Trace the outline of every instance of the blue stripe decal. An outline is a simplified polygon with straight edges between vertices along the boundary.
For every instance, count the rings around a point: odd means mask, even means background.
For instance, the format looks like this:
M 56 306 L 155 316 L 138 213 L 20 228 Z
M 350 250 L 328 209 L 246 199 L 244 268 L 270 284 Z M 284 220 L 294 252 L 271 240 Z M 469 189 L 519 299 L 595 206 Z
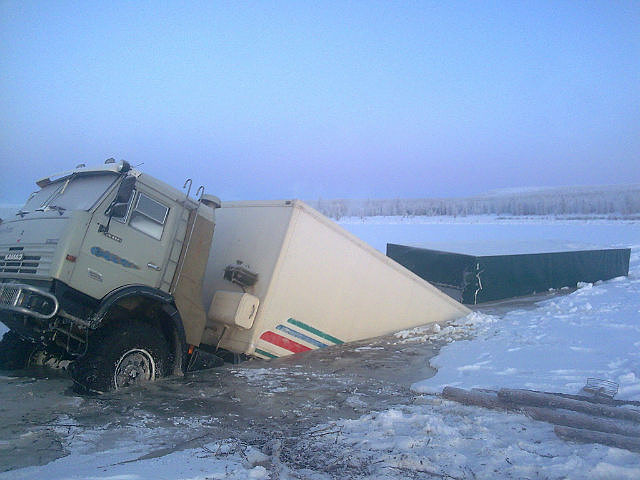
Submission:
M 324 348 L 328 346 L 328 345 L 318 341 L 304 334 L 283 325 L 278 325 L 275 329 L 282 331 L 307 342 L 319 348 Z

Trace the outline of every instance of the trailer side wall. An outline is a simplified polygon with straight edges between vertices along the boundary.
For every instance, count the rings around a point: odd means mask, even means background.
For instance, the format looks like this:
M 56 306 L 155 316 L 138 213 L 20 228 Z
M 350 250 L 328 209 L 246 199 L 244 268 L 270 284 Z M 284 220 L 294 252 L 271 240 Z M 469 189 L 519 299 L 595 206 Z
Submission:
M 268 358 L 277 357 L 349 341 L 369 338 L 436 321 L 445 321 L 465 315 L 468 310 L 417 276 L 344 230 L 336 224 L 301 202 L 296 201 L 289 205 L 274 203 L 238 205 L 228 209 L 228 226 L 224 227 L 225 207 L 218 216 L 218 233 L 226 228 L 236 229 L 232 224 L 240 223 L 250 230 L 248 219 L 262 219 L 262 225 L 277 230 L 280 243 L 275 263 L 273 256 L 277 241 L 269 242 L 269 262 L 264 262 L 264 267 L 274 267 L 271 272 L 255 269 L 260 275 L 259 283 L 268 280 L 268 285 L 263 284 L 253 293 L 260 297 L 261 303 L 254 325 L 249 331 L 236 328 L 227 331 L 220 344 L 224 348 Z M 214 254 L 219 247 L 214 236 Z M 221 264 L 234 260 L 226 258 Z M 261 230 L 256 227 L 254 235 Z

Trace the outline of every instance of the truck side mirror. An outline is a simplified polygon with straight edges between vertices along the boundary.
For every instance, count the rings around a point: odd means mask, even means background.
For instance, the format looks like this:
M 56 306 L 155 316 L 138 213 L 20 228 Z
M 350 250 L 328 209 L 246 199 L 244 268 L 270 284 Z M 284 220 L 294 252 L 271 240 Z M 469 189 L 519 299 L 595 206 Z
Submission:
M 135 187 L 136 179 L 134 176 L 126 176 L 121 182 L 119 187 L 115 198 L 113 204 L 114 206 L 121 203 L 128 204 L 132 194 Z M 120 216 L 118 215 L 114 214 L 114 216 Z
M 110 208 L 109 209 L 109 216 L 112 217 L 121 218 L 125 216 L 127 212 L 128 205 L 128 201 L 127 203 L 118 203 L 112 204 Z
M 114 217 L 119 218 L 124 217 L 127 211 L 127 207 L 134 190 L 136 181 L 136 178 L 132 176 L 127 176 L 121 182 L 115 197 L 105 213 L 110 217 L 108 218 Z
M 107 225 L 100 225 L 98 231 L 106 234 L 109 230 L 109 228 L 112 217 L 121 218 L 125 216 L 127 212 L 129 202 L 134 190 L 136 181 L 136 177 L 132 176 L 126 176 L 120 183 L 118 190 L 114 199 L 107 209 L 105 213 L 108 217 Z

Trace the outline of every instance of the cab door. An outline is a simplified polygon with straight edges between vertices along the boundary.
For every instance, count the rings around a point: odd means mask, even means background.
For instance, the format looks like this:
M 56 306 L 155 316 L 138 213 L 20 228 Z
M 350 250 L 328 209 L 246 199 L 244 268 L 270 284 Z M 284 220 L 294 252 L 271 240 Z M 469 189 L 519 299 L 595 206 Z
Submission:
M 108 207 L 113 199 L 109 199 L 99 208 L 95 212 L 85 238 L 72 275 L 72 285 L 77 289 L 95 298 L 101 298 L 118 287 L 127 285 L 140 284 L 156 288 L 160 286 L 170 247 L 172 243 L 179 206 L 160 192 L 141 183 L 137 182 L 129 200 L 127 210 L 121 218 L 108 216 Z

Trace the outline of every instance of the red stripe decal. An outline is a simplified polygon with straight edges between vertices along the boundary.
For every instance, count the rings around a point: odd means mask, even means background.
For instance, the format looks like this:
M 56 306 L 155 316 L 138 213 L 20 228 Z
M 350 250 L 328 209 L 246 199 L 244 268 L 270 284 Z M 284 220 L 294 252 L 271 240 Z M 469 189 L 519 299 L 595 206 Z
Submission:
M 310 350 L 312 349 L 271 331 L 267 331 L 261 335 L 260 339 L 261 339 L 294 353 L 298 353 Z

